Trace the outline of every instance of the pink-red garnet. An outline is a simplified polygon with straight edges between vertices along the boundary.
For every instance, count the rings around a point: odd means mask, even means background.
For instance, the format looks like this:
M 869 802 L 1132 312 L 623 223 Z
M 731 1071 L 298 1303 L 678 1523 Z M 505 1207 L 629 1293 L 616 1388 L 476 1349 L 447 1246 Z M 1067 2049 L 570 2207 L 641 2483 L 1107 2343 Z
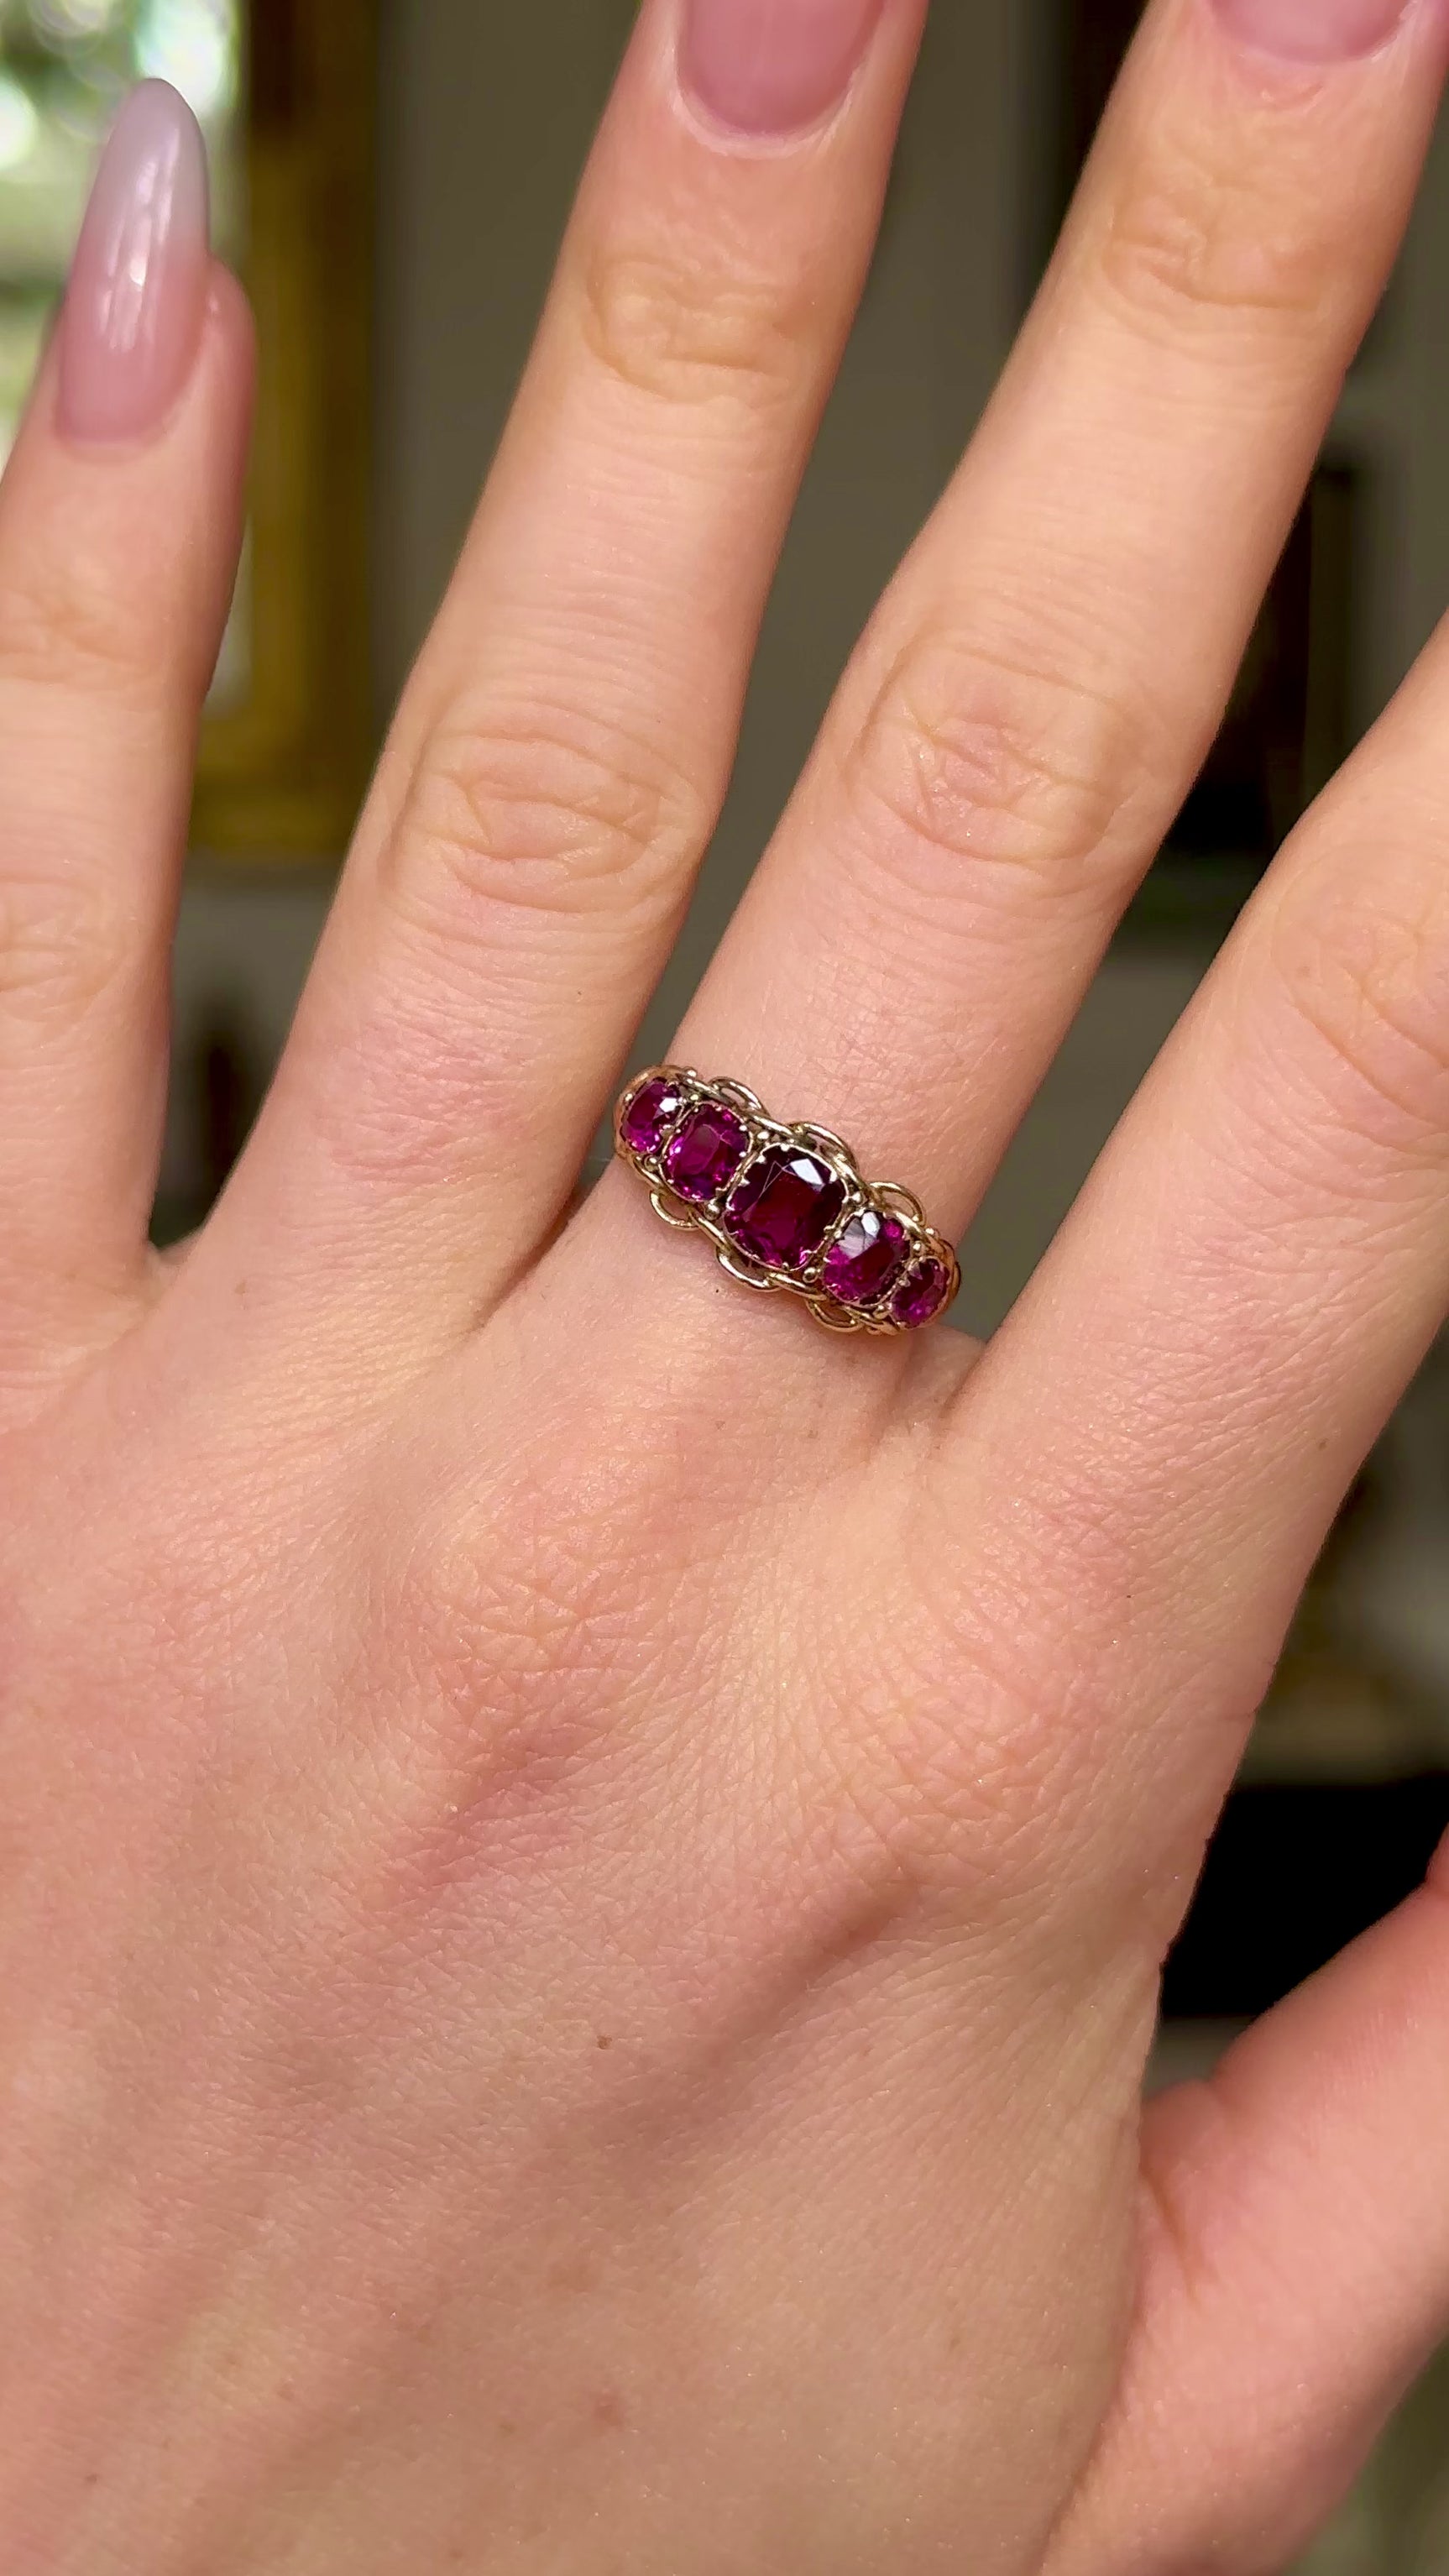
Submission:
M 896 1290 L 891 1302 L 891 1314 L 896 1323 L 909 1328 L 917 1328 L 931 1321 L 947 1303 L 951 1287 L 951 1276 L 945 1264 L 933 1255 L 928 1255 L 911 1267 Z
M 664 1156 L 664 1172 L 669 1188 L 682 1200 L 702 1206 L 712 1202 L 733 1178 L 745 1156 L 749 1140 L 745 1124 L 734 1112 L 720 1105 L 705 1103 L 689 1114 L 671 1138 Z
M 845 1185 L 818 1156 L 802 1148 L 772 1147 L 750 1164 L 730 1197 L 723 1221 L 738 1248 L 763 1267 L 802 1273 L 809 1266 L 842 1213 L 846 1198 Z
M 631 1151 L 641 1155 L 654 1154 L 683 1108 L 684 1094 L 676 1081 L 666 1076 L 656 1076 L 642 1086 L 627 1103 L 620 1120 L 621 1137 Z
M 902 1264 L 908 1240 L 906 1228 L 898 1218 L 868 1207 L 850 1218 L 826 1256 L 822 1281 L 828 1295 L 843 1307 L 861 1308 L 873 1305 L 884 1293 Z

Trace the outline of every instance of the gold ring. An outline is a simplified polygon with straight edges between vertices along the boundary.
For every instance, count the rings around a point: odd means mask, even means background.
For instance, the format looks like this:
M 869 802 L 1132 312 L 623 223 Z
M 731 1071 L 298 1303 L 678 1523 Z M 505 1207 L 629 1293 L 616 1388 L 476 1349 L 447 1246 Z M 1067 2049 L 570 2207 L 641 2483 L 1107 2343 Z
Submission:
M 691 1069 L 663 1065 L 638 1076 L 623 1092 L 615 1110 L 616 1151 L 646 1180 L 656 1214 L 671 1228 L 701 1231 L 713 1244 L 722 1267 L 739 1283 L 767 1294 L 786 1290 L 803 1299 L 819 1322 L 833 1331 L 894 1335 L 922 1328 L 944 1314 L 960 1288 L 960 1271 L 952 1245 L 929 1227 L 917 1197 L 898 1184 L 866 1184 L 849 1147 L 832 1132 L 812 1124 L 786 1126 L 770 1118 L 753 1092 L 732 1080 L 704 1080 Z

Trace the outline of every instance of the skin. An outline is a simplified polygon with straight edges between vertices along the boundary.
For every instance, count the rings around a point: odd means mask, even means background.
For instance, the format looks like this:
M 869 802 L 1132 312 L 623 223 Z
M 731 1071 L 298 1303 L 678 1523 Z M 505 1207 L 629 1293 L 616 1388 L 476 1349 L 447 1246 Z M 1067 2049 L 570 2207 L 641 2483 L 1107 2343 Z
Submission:
M 163 1088 L 166 961 L 196 717 L 235 559 L 249 361 L 245 308 L 220 271 L 186 391 L 158 439 L 100 456 L 65 440 L 46 372 L 0 495 L 0 1664 L 5 1684 L 0 1939 L 0 2527 L 24 2576 L 623 2575 L 1270 2576 L 1324 2517 L 1449 2314 L 1449 1872 L 1247 2036 L 1212 2082 L 1139 2106 L 1160 1965 L 1303 1580 L 1346 1485 L 1439 1324 L 1449 1283 L 1449 645 L 1441 639 L 1286 851 L 1148 1082 L 1033 1286 L 995 1342 L 839 1343 L 658 1228 L 622 1167 L 561 1222 L 717 810 L 773 555 L 867 260 L 920 10 L 893 0 L 842 112 L 803 139 L 756 146 L 713 130 L 678 94 L 671 0 L 650 0 L 591 163 L 516 419 L 390 739 L 291 1044 L 253 1141 L 205 1233 L 164 1264 L 145 1245 Z M 1136 50 L 1043 297 L 961 473 L 880 608 L 677 1050 L 842 1133 L 963 1228 L 1204 748 L 1348 360 L 1391 261 L 1443 68 L 1443 21 L 1421 5 L 1380 52 L 1324 69 L 1249 55 L 1204 0 L 1160 0 Z

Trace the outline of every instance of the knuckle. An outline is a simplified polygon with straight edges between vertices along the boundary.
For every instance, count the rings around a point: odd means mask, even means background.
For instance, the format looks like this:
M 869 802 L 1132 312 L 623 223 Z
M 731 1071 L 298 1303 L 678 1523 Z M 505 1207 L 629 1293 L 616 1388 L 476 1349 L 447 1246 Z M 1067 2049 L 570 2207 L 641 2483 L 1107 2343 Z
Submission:
M 1124 811 L 1145 789 L 1149 774 L 1145 742 L 1152 728 L 1111 699 L 1073 680 L 971 643 L 930 636 L 911 644 L 877 700 L 849 759 L 849 781 L 870 825 L 886 818 L 893 868 L 923 870 L 934 886 L 943 864 L 952 883 L 966 865 L 1037 885 L 1055 901 L 1098 886 Z
M 57 874 L 53 877 L 0 876 L 0 1000 L 9 1016 L 33 1022 L 73 1021 L 100 1002 L 123 971 L 131 951 L 123 912 L 98 889 L 83 891 Z
M 903 1563 L 862 1623 L 862 1587 L 827 1613 L 815 1664 L 827 1676 L 848 1656 L 850 1716 L 842 1726 L 839 1689 L 822 1701 L 808 1756 L 831 1766 L 812 1813 L 836 1819 L 835 1840 L 933 1900 L 969 1898 L 973 1910 L 1000 1922 L 1074 1921 L 1080 1906 L 1102 1916 L 1142 1892 L 1131 1870 L 1120 1884 L 1120 1853 L 1102 1833 L 1103 1780 L 1132 1716 L 1137 1685 L 1130 1629 L 1138 1546 L 1088 1478 L 1036 1499 L 1010 1545 L 977 1552 L 968 1537 L 965 1573 L 955 1473 L 944 1490 L 912 1442 Z
M 878 1810 L 909 1838 L 922 1873 L 939 1886 L 956 1887 L 965 1876 L 982 1895 L 1011 1911 L 1021 1904 L 1037 1908 L 1064 1841 L 1064 1778 L 1070 1771 L 1073 1734 L 1046 1692 L 1033 1696 L 1022 1675 L 1003 1670 L 978 1643 L 969 1660 L 957 1656 L 949 1690 L 922 1674 L 912 1699 L 909 1723 L 900 1728 L 874 1784 Z
M 1331 264 L 1300 189 L 1273 189 L 1255 169 L 1205 156 L 1200 144 L 1176 130 L 1142 138 L 1119 184 L 1108 197 L 1094 251 L 1098 285 L 1140 325 L 1180 332 L 1200 320 L 1219 326 L 1233 318 L 1267 323 L 1279 334 L 1297 318 L 1311 319 L 1324 295 Z
M 410 1712 L 408 1759 L 413 1771 L 446 1786 L 446 1808 L 463 1840 L 484 1826 L 557 1812 L 581 1773 L 592 1767 L 605 1726 L 607 1704 L 601 1688 L 586 1688 L 587 1655 L 546 1566 L 523 1561 L 508 1568 L 495 1553 L 484 1557 L 460 1534 L 451 1541 L 416 1549 L 388 1584 L 390 1652 L 401 1655 Z
M 495 711 L 477 726 L 455 718 L 433 738 L 415 775 L 394 847 L 395 894 L 441 922 L 450 937 L 504 905 L 535 914 L 637 913 L 648 919 L 668 911 L 677 898 L 685 866 L 702 844 L 709 825 L 703 798 L 690 783 L 647 748 L 567 714 L 530 709 L 510 721 Z
M 516 1543 L 510 1553 L 497 1547 L 495 1534 L 463 1520 L 415 1542 L 397 1579 L 392 1626 L 408 1642 L 413 1662 L 432 1693 L 470 1733 L 485 1715 L 496 1725 L 506 1711 L 528 1707 L 550 1677 L 558 1648 L 575 1646 L 577 1621 L 557 1568 L 544 1561 L 537 1546 Z
M 1449 917 L 1430 883 L 1422 883 L 1417 898 L 1366 900 L 1356 884 L 1337 886 L 1326 901 L 1321 894 L 1285 900 L 1272 924 L 1271 953 L 1276 972 L 1297 1020 L 1327 1053 L 1340 1095 L 1337 1106 L 1356 1126 L 1398 1146 L 1417 1135 L 1437 1153 L 1449 1128 Z
M 829 1675 L 849 1656 L 851 1720 L 842 1727 L 838 1689 L 813 1706 L 804 1764 L 813 1781 L 808 1811 L 812 1847 L 868 1885 L 895 1887 L 927 1900 L 970 1889 L 974 1906 L 992 1916 L 1038 1911 L 1064 1840 L 1062 1793 L 1076 1738 L 1055 1700 L 1061 1686 L 1041 1677 L 1034 1658 L 974 1624 L 966 1635 L 929 1585 L 884 1606 L 884 1627 L 863 1653 L 858 1611 L 821 1639 L 818 1670 Z
M 596 1491 L 586 1476 L 528 1466 L 512 1492 L 461 1496 L 456 1476 L 445 1474 L 430 1508 L 417 1514 L 408 1549 L 379 1579 L 387 1653 L 401 1653 L 416 1756 L 448 1777 L 466 1777 L 464 1801 L 477 1818 L 565 1803 L 623 1751 L 638 1713 L 638 1669 L 650 1663 L 650 1608 L 641 1584 L 639 1506 Z
M 906 1727 L 897 1712 L 887 1751 L 849 1763 L 847 1747 L 834 1749 L 835 1776 L 822 1803 L 837 1857 L 847 1860 L 861 1879 L 910 1889 L 922 1897 L 952 1894 L 967 1885 L 981 1914 L 1009 1914 L 1037 1906 L 1049 1874 L 1045 1798 L 1024 1750 L 979 1753 L 968 1771 L 962 1737 L 982 1716 L 983 1699 L 965 1692 L 948 1707 L 938 1690 L 917 1690 Z
M 599 247 L 583 265 L 581 277 L 582 328 L 587 347 L 611 377 L 629 391 L 684 404 L 722 399 L 767 404 L 798 374 L 800 346 L 809 329 L 808 300 L 777 279 L 738 263 L 722 266 L 708 259 L 612 243 Z

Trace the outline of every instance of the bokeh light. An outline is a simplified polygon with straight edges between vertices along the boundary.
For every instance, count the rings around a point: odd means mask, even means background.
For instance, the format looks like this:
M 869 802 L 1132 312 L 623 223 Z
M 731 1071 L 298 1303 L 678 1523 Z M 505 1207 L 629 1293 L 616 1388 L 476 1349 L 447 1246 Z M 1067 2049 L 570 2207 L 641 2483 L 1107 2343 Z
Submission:
M 29 14 L 39 39 L 62 45 L 92 42 L 106 33 L 125 15 L 127 0 L 31 0 Z
M 184 95 L 203 124 L 226 112 L 234 100 L 237 50 L 235 15 L 229 0 L 147 0 L 140 14 L 134 41 L 137 71 L 143 76 L 167 79 Z
M 0 73 L 0 174 L 13 171 L 29 158 L 40 135 L 40 118 L 29 94 L 19 81 L 5 73 Z

